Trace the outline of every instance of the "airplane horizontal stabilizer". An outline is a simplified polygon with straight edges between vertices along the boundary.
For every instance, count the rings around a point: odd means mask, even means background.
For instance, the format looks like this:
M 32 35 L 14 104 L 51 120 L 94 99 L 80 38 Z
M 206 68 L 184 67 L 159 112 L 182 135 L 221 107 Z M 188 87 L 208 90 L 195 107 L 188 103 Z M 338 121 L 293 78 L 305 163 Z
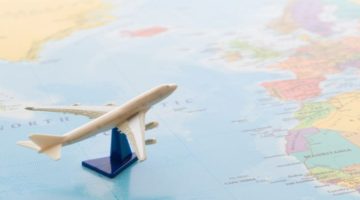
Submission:
M 36 151 L 40 151 L 40 147 L 35 144 L 34 142 L 30 141 L 18 141 L 17 144 L 24 147 L 36 150 Z
M 39 152 L 47 155 L 51 158 L 55 160 L 59 160 L 61 157 L 61 150 L 62 144 L 64 141 L 64 136 L 45 135 L 41 135 L 35 134 L 36 135 L 31 135 L 30 138 L 34 143 L 40 147 L 40 148 Z
M 39 152 L 39 153 L 43 153 L 45 154 L 54 160 L 59 160 L 61 157 L 61 152 L 62 144 L 64 140 L 64 136 L 44 135 L 35 134 L 30 136 L 31 141 L 21 141 L 17 142 L 17 144 L 25 147 L 33 149 Z
M 49 148 L 42 152 L 54 160 L 59 160 L 61 157 L 61 152 L 62 144 L 59 144 L 54 146 L 50 148 Z

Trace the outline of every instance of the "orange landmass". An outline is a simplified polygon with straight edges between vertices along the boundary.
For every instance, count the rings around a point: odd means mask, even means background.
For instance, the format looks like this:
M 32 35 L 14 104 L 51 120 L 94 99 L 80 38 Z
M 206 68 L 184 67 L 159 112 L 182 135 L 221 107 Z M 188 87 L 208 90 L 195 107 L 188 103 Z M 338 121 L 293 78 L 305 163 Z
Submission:
M 320 78 L 304 79 L 286 80 L 267 82 L 260 84 L 264 87 L 271 93 L 271 95 L 275 96 L 283 100 L 290 100 L 301 101 L 310 98 L 318 96 L 321 93 L 320 84 L 324 79 L 323 77 L 318 77 Z
M 286 60 L 276 65 L 275 67 L 292 71 L 299 78 L 308 78 L 315 77 L 324 76 L 341 72 L 344 68 L 349 67 L 359 67 L 360 62 L 358 63 L 355 61 L 360 61 L 360 37 L 350 37 L 335 41 L 327 41 L 312 43 L 312 44 L 298 49 L 296 53 L 292 56 Z M 347 66 L 351 64 L 352 62 L 352 66 Z
M 167 31 L 168 31 L 168 28 L 157 26 L 153 27 L 152 27 L 136 30 L 132 31 L 128 31 L 122 32 L 125 34 L 131 37 L 151 37 L 157 35 L 158 35 Z
M 338 132 L 345 138 L 350 141 L 354 144 L 360 147 L 360 92 L 354 91 L 355 92 L 343 93 L 336 96 L 327 101 L 327 103 L 331 104 L 334 108 L 327 116 L 317 120 L 313 123 L 313 127 L 321 129 L 326 129 L 333 130 Z
M 317 96 L 321 94 L 321 89 L 319 85 L 322 81 L 326 80 L 325 76 L 329 75 L 339 73 L 347 68 L 352 67 L 360 68 L 360 37 L 348 37 L 333 41 L 331 40 L 326 40 L 318 42 L 313 42 L 309 45 L 300 48 L 291 56 L 287 59 L 271 67 L 290 71 L 295 74 L 296 79 L 270 82 L 261 84 L 273 95 L 284 100 L 305 100 L 309 98 Z
M 236 62 L 240 60 L 241 60 L 242 56 L 239 52 L 228 52 L 223 56 L 222 57 L 223 59 L 230 63 Z

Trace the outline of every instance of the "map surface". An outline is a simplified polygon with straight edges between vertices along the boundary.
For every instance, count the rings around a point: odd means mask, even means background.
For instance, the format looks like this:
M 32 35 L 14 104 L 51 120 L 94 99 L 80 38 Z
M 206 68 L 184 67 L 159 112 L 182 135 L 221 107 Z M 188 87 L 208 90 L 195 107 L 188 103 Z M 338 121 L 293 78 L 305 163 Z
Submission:
M 136 0 L 132 1 L 66 0 L 55 2 L 36 0 L 28 1 L 2 1 L 0 8 L 0 159 L 0 199 L 108 199 L 160 199 L 195 199 L 218 200 L 249 199 L 340 200 L 359 199 L 360 184 L 360 0 L 285 0 L 231 1 L 202 0 L 194 1 Z M 149 111 L 147 121 L 159 121 L 160 127 L 146 133 L 148 138 L 157 137 L 158 144 L 147 147 L 148 159 L 132 166 L 114 179 L 108 179 L 81 167 L 81 161 L 109 154 L 110 132 L 104 132 L 83 142 L 63 148 L 61 160 L 56 162 L 16 145 L 17 141 L 27 138 L 31 133 L 62 134 L 88 121 L 85 117 L 63 114 L 32 112 L 22 109 L 29 105 L 104 105 L 108 103 L 121 104 L 144 91 L 163 83 L 176 83 L 180 86 L 173 95 Z

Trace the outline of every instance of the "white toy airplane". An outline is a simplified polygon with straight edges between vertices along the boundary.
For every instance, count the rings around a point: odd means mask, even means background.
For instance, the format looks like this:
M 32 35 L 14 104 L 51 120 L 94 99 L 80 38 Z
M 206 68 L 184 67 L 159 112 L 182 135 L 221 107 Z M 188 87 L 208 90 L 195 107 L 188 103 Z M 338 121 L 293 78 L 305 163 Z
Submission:
M 61 157 L 61 147 L 78 142 L 100 133 L 116 127 L 126 134 L 128 139 L 138 158 L 141 161 L 146 159 L 145 143 L 154 143 L 154 140 L 145 141 L 145 130 L 151 129 L 157 127 L 158 123 L 154 122 L 145 125 L 145 114 L 150 108 L 153 105 L 164 99 L 176 90 L 177 86 L 174 84 L 168 84 L 156 87 L 133 99 L 121 106 L 116 106 L 112 104 L 105 106 L 78 106 L 80 105 L 53 107 L 28 107 L 25 109 L 37 111 L 60 112 L 86 116 L 94 120 L 87 123 L 61 136 L 49 135 L 43 135 L 37 134 L 31 135 L 29 141 L 20 141 L 16 144 L 30 148 L 47 155 L 54 160 L 59 160 Z

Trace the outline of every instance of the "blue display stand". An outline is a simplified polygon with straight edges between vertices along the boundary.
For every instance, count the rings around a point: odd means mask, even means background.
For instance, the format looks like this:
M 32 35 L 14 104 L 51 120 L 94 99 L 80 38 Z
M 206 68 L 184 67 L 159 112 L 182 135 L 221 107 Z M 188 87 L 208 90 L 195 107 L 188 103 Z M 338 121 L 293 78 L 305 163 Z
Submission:
M 131 150 L 126 135 L 124 134 L 115 127 L 112 131 L 111 146 L 111 150 L 110 157 L 105 157 L 96 159 L 88 160 L 82 162 L 82 166 L 86 167 L 99 173 L 110 178 L 116 177 L 119 173 L 138 160 L 135 154 L 131 152 Z

